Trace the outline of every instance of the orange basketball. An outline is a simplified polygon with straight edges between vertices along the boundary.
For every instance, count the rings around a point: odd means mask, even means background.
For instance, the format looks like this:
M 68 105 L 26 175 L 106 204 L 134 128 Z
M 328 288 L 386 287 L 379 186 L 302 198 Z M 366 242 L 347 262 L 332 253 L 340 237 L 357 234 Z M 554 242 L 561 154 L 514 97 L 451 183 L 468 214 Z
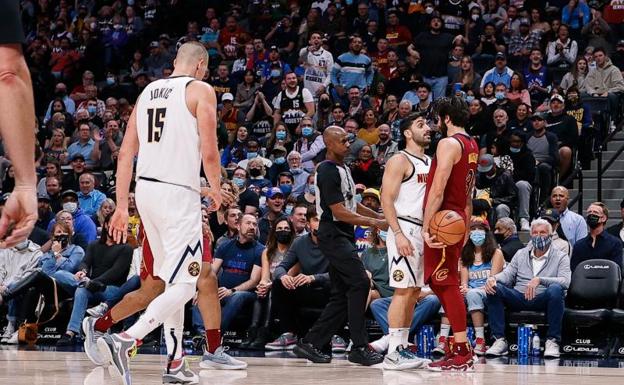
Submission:
M 449 246 L 455 245 L 465 237 L 466 227 L 464 220 L 457 212 L 450 210 L 443 210 L 436 213 L 432 218 L 429 226 L 430 230 L 429 232 L 432 237 L 435 235 L 437 241 Z

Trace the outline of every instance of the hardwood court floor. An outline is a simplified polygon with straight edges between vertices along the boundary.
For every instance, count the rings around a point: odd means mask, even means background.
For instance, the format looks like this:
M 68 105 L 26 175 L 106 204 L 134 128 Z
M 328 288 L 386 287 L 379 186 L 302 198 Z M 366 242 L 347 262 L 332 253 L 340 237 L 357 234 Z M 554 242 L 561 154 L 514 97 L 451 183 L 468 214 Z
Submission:
M 528 384 L 551 385 L 624 385 L 624 369 L 618 368 L 592 367 L 592 361 L 577 361 L 582 366 L 559 366 L 559 361 L 546 365 L 534 365 L 524 366 L 500 364 L 495 361 L 477 365 L 475 373 L 435 373 L 424 371 L 392 372 L 352 365 L 343 359 L 336 359 L 329 365 L 315 365 L 300 359 L 288 358 L 264 358 L 250 357 L 245 359 L 249 364 L 247 371 L 223 371 L 201 370 L 200 375 L 200 384 L 227 385 L 231 384 L 310 385 L 350 384 L 365 385 L 369 384 L 398 385 L 416 384 L 439 385 L 520 385 Z M 36 351 L 18 350 L 13 347 L 2 347 L 0 351 L 0 385 L 117 385 L 121 383 L 110 377 L 107 370 L 94 367 L 84 354 L 79 352 Z M 133 385 L 160 384 L 165 356 L 140 354 L 132 361 Z M 192 356 L 191 368 L 199 371 L 198 356 Z

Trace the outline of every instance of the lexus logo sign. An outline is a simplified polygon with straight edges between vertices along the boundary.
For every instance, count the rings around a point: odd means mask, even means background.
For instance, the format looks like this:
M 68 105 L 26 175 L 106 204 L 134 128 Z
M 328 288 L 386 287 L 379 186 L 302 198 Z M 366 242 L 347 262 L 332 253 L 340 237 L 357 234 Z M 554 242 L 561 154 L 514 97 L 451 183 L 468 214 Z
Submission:
M 593 269 L 608 269 L 611 267 L 607 265 L 592 265 L 586 264 L 582 267 L 586 270 Z
M 566 345 L 563 347 L 563 351 L 567 353 L 571 352 L 573 351 L 573 347 L 570 345 Z

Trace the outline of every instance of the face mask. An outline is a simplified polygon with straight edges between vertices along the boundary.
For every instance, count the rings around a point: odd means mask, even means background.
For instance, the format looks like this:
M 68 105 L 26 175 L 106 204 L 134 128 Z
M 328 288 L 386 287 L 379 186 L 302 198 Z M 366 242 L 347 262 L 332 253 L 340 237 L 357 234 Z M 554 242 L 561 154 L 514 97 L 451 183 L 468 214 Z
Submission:
M 291 215 L 293 210 L 293 206 L 291 205 L 287 205 L 285 208 L 285 214 L 289 216 Z
M 290 195 L 290 194 L 292 191 L 292 185 L 288 184 L 284 184 L 286 185 L 281 185 L 279 186 L 281 191 L 282 191 L 285 196 Z
M 475 97 L 471 95 L 467 95 L 465 99 L 468 104 L 470 104 L 473 100 L 474 102 Z
M 349 142 L 352 143 L 355 141 L 356 137 L 354 133 L 348 133 L 347 137 Z
M 115 83 L 115 78 L 113 77 L 107 77 L 106 81 L 108 85 L 114 85 Z
M 25 250 L 28 246 L 29 242 L 30 241 L 26 240 L 14 246 L 16 250 L 21 251 Z
M 281 230 L 283 231 L 276 231 L 275 235 L 276 237 L 277 242 L 281 244 L 289 244 L 292 238 L 292 235 L 290 231 L 285 231 Z
M 319 102 L 319 107 L 323 109 L 329 108 L 331 105 L 331 101 L 328 99 L 321 99 Z
M 261 170 L 256 168 L 253 168 L 249 170 L 250 175 L 253 177 L 257 177 L 261 175 Z
M 478 14 L 475 14 L 471 15 L 472 20 L 476 22 L 477 21 L 479 20 L 479 16 Z
M 58 121 L 54 123 L 55 128 L 63 128 L 64 126 L 64 122 L 60 121 Z
M 536 236 L 531 238 L 531 241 L 534 248 L 538 250 L 543 251 L 547 250 L 550 246 L 550 245 L 552 241 L 550 234 L 546 236 Z
M 432 14 L 434 10 L 434 8 L 432 7 L 426 7 L 425 10 L 426 14 Z
M 600 222 L 600 218 L 598 215 L 594 214 L 588 214 L 586 218 L 587 225 L 592 229 L 594 229 L 598 227 L 601 223 Z
M 72 214 L 74 214 L 77 210 L 78 206 L 77 202 L 67 202 L 63 204 L 63 210 L 67 211 Z
M 503 92 L 496 92 L 495 95 L 496 100 L 500 100 L 498 101 L 505 99 L 505 93 Z
M 245 181 L 244 179 L 235 177 L 232 180 L 233 183 L 240 189 L 244 187 Z
M 578 97 L 569 97 L 568 100 L 571 104 L 576 104 L 578 101 Z
M 314 185 L 308 185 L 308 192 L 313 195 L 315 195 L 316 191 L 316 186 Z
M 304 137 L 308 137 L 312 135 L 313 133 L 313 128 L 309 126 L 305 126 L 303 127 L 302 128 L 302 134 Z
M 256 152 L 247 152 L 247 159 L 252 159 L 257 157 L 258 155 L 258 153 Z
M 497 243 L 501 244 L 506 238 L 503 233 L 495 233 L 494 235 L 497 242 Z
M 470 239 L 475 246 L 482 246 L 484 243 L 486 238 L 486 234 L 484 230 L 472 230 L 470 233 Z
M 97 109 L 97 107 L 95 106 L 89 106 L 88 105 L 87 110 L 90 115 L 94 115 L 96 113 Z
M 290 170 L 291 174 L 296 175 L 298 175 L 302 173 L 303 171 L 303 169 L 299 168 L 291 168 Z
M 513 153 L 519 153 L 521 150 L 521 148 L 510 147 L 510 152 Z
M 279 78 L 281 75 L 281 71 L 278 69 L 273 69 L 275 70 L 271 70 L 270 75 L 271 73 L 271 77 L 275 78 Z
M 286 161 L 285 157 L 282 156 L 282 157 L 275 158 L 274 160 L 275 164 L 281 165 L 285 163 Z
M 277 131 L 276 134 L 276 138 L 279 140 L 285 140 L 287 135 L 286 132 L 287 131 Z
M 379 230 L 378 235 L 380 239 L 384 242 L 386 242 L 388 232 L 387 231 Z

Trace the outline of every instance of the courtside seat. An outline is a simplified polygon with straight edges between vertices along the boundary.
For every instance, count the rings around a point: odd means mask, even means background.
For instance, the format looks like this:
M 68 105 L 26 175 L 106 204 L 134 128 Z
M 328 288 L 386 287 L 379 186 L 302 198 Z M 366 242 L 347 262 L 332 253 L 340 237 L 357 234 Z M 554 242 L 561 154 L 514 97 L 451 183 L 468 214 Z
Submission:
M 542 325 L 547 325 L 546 317 L 546 313 L 537 311 L 518 311 L 516 312 L 508 312 L 506 319 L 508 324 L 515 325 L 527 324 Z

